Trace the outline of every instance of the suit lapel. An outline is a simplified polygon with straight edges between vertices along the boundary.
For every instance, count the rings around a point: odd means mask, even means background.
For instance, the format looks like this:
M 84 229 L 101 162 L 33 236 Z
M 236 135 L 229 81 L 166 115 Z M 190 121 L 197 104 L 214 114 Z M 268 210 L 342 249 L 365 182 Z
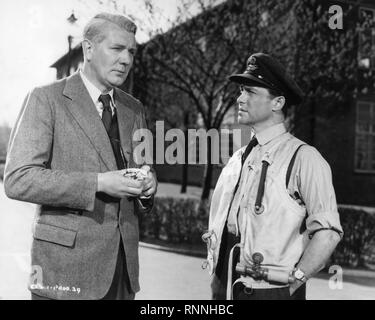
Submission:
M 67 97 L 71 99 L 70 103 L 68 105 L 68 109 L 81 128 L 85 133 L 107 167 L 108 170 L 112 171 L 117 169 L 116 163 L 112 148 L 107 133 L 99 115 L 93 102 L 78 72 L 77 72 L 66 80 L 66 85 L 63 94 Z
M 116 88 L 114 97 L 117 111 L 119 131 L 122 148 L 128 164 L 130 164 L 131 156 L 132 152 L 133 128 L 135 124 L 135 115 L 133 110 L 127 105 L 131 101 L 125 100 L 120 98 L 120 94 Z M 124 97 L 122 93 L 121 97 Z

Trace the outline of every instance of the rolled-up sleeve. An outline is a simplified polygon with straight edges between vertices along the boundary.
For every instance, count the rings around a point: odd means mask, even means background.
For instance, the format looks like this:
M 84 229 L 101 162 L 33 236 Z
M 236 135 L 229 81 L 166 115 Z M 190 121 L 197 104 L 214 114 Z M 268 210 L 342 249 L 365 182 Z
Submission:
M 306 220 L 306 228 L 310 236 L 319 230 L 324 229 L 331 229 L 339 233 L 342 238 L 343 232 L 338 211 L 335 193 L 332 181 L 332 173 L 329 164 L 315 148 L 310 146 L 302 146 L 296 159 L 296 168 L 298 168 L 297 179 L 298 187 L 302 199 L 305 204 L 307 210 L 308 216 Z

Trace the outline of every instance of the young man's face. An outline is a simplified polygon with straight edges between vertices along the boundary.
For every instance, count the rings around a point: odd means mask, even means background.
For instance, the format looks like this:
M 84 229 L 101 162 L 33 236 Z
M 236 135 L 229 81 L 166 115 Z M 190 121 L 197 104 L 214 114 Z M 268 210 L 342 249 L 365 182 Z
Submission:
M 100 43 L 93 42 L 89 57 L 90 61 L 89 61 L 93 76 L 95 81 L 101 90 L 121 86 L 125 80 L 132 66 L 136 49 L 136 44 L 135 35 L 114 25 L 103 30 L 105 37 Z
M 250 86 L 243 86 L 241 85 L 240 89 L 242 94 L 238 97 L 237 101 L 239 109 L 238 112 L 238 121 L 240 124 L 253 126 L 254 125 L 265 123 L 272 118 L 273 113 L 272 110 L 272 98 L 269 93 L 268 89 L 260 87 Z

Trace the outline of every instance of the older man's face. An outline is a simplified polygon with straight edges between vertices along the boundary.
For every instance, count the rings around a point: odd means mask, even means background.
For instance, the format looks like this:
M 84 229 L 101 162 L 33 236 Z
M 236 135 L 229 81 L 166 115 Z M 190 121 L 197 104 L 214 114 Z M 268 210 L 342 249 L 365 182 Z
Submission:
M 93 43 L 91 52 L 90 63 L 92 74 L 101 90 L 110 90 L 111 88 L 121 86 L 125 80 L 132 66 L 136 49 L 136 44 L 135 35 L 120 28 L 114 25 L 104 30 L 105 38 L 99 43 Z

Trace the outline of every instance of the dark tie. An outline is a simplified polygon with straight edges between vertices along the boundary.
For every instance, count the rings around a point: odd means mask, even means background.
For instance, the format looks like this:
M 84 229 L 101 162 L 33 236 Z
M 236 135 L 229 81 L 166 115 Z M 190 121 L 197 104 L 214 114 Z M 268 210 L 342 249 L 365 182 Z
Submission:
M 116 162 L 118 169 L 122 169 L 126 168 L 126 160 L 122 152 L 118 124 L 116 109 L 114 109 L 114 114 L 112 117 L 112 111 L 110 105 L 111 98 L 109 94 L 104 95 L 100 95 L 99 100 L 103 105 L 102 120 L 107 132 L 114 154 Z
M 242 159 L 242 166 L 243 164 L 253 148 L 258 144 L 258 141 L 254 135 L 253 137 L 247 146 L 244 153 L 243 152 Z
M 107 132 L 109 132 L 111 127 L 112 119 L 112 111 L 110 105 L 111 98 L 109 94 L 104 94 L 106 95 L 100 95 L 99 100 L 103 105 L 102 121 L 104 125 Z

